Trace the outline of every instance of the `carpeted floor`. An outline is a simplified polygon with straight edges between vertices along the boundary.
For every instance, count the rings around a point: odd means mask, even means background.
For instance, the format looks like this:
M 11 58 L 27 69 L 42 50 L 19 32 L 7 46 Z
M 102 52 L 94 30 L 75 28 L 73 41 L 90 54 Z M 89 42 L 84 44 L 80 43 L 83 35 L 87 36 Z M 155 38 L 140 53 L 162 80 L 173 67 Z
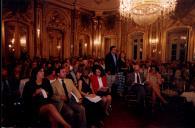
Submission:
M 127 107 L 127 105 L 123 98 L 121 98 L 113 97 L 112 107 L 112 111 L 109 117 L 107 117 L 104 121 L 104 127 L 102 128 L 195 128 L 195 108 L 190 103 L 186 103 L 180 102 L 180 99 L 176 98 L 174 98 L 170 99 L 168 105 L 164 106 L 158 107 L 155 112 L 151 112 L 149 108 L 147 109 L 142 113 L 137 113 L 136 109 L 131 107 Z M 1 126 L 17 127 L 17 128 L 29 126 L 29 123 L 28 125 L 24 124 L 24 123 L 22 118 L 20 118 L 21 113 L 13 114 L 13 115 L 17 115 L 17 119 L 16 117 L 12 117 L 13 119 L 8 121 L 8 122 L 3 125 L 1 123 Z M 37 126 L 34 128 L 38 128 L 39 125 L 34 124 L 33 126 Z
M 140 114 L 136 113 L 134 108 L 130 108 L 126 105 L 124 100 L 120 98 L 115 98 L 112 104 L 112 108 L 113 108 L 111 115 L 107 118 L 106 117 L 104 128 L 194 128 L 195 126 L 195 117 L 194 108 L 190 105 L 185 104 L 185 105 L 178 104 L 173 101 L 170 101 L 170 102 L 167 106 L 158 108 L 154 113 L 148 111 L 150 110 L 144 110 L 146 111 Z

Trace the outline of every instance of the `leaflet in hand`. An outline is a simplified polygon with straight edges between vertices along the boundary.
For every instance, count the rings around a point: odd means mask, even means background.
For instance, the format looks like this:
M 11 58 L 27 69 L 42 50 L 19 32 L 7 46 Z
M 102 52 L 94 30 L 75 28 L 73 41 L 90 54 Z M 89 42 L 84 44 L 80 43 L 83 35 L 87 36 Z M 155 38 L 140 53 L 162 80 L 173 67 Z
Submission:
M 78 104 L 79 102 L 79 100 L 74 93 L 71 92 L 71 94 L 75 99 Z
M 41 89 L 42 94 L 44 98 L 47 98 L 48 97 L 46 91 L 43 89 Z
M 101 97 L 100 96 L 96 96 L 92 98 L 87 96 L 86 97 L 87 99 L 92 102 L 96 103 L 100 101 L 101 99 Z

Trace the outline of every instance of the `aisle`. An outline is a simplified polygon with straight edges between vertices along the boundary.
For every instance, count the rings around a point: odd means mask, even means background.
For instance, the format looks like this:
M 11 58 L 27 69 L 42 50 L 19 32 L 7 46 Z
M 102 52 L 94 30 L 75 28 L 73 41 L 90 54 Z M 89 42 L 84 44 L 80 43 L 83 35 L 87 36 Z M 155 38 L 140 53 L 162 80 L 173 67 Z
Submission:
M 168 108 L 160 110 L 159 110 L 153 114 L 149 112 L 145 112 L 144 114 L 140 115 L 134 114 L 136 113 L 132 110 L 125 107 L 124 101 L 120 99 L 115 99 L 112 104 L 113 110 L 111 114 L 105 121 L 105 123 L 104 128 L 192 128 L 195 126 L 195 122 L 194 124 L 193 121 L 194 116 L 190 115 L 189 113 L 187 114 L 180 110 L 176 110 L 171 104 Z

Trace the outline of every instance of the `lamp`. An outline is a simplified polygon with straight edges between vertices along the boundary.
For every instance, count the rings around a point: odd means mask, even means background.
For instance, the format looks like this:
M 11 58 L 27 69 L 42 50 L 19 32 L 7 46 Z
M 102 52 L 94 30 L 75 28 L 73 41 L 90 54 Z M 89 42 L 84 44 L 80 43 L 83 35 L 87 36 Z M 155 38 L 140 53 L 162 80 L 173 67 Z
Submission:
M 156 45 L 159 41 L 159 39 L 157 38 L 151 38 L 150 37 L 149 42 L 151 45 Z
M 57 49 L 60 50 L 61 49 L 61 45 L 57 45 Z
M 26 45 L 26 37 L 24 36 L 20 38 L 20 45 L 23 47 L 27 46 Z
M 39 39 L 40 35 L 40 29 L 38 27 L 37 32 L 37 36 Z
M 159 17 L 163 15 L 167 15 L 175 10 L 176 4 L 177 3 L 176 0 L 120 0 L 120 4 L 119 11 L 122 19 L 128 20 L 129 19 L 133 19 L 135 23 L 136 23 L 142 26 L 149 25 L 155 22 Z

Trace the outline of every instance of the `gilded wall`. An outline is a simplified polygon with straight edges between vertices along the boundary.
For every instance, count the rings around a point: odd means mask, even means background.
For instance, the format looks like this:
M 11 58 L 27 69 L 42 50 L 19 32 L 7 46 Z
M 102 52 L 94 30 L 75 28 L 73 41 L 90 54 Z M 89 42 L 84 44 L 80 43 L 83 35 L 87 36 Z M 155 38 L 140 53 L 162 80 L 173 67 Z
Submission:
M 38 56 L 44 58 L 58 58 L 63 59 L 72 56 L 89 56 L 104 57 L 109 51 L 109 47 L 112 45 L 117 45 L 118 52 L 125 51 L 127 59 L 134 59 L 139 61 L 149 59 L 161 60 L 163 62 L 171 61 L 174 56 L 177 60 L 181 56 L 178 54 L 182 51 L 179 49 L 173 56 L 171 46 L 172 48 L 175 42 L 181 42 L 180 46 L 185 48 L 183 52 L 185 53 L 186 60 L 191 61 L 195 61 L 195 7 L 194 5 L 187 9 L 178 11 L 169 18 L 165 17 L 160 18 L 153 24 L 149 26 L 143 27 L 137 25 L 132 21 L 121 21 L 118 13 L 108 13 L 89 11 L 78 6 L 65 3 L 59 3 L 58 1 L 46 0 L 47 1 L 40 0 L 30 1 L 23 6 L 25 7 L 19 6 L 14 10 L 7 6 L 3 6 L 2 29 L 2 43 L 3 57 L 7 58 L 10 52 L 14 54 L 18 59 L 22 52 L 27 52 L 31 58 Z M 185 33 L 181 34 L 184 29 Z M 182 42 L 186 43 L 183 46 Z

